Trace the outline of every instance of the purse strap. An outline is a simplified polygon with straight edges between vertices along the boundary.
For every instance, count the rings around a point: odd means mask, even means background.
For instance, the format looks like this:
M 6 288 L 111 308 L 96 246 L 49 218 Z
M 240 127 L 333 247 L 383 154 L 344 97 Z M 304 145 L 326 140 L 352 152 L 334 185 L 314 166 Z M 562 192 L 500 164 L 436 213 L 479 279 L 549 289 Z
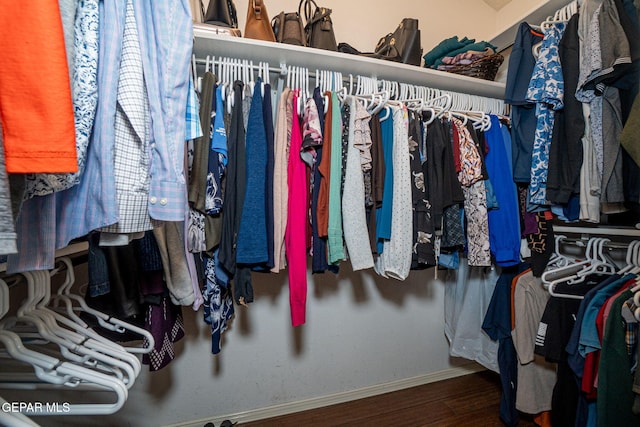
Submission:
M 232 27 L 237 28 L 238 24 L 237 13 L 235 5 L 232 0 L 227 0 L 228 8 L 229 9 L 232 22 Z
M 205 12 L 205 10 L 203 0 L 200 0 L 200 12 L 201 10 L 200 22 L 204 22 Z
M 308 25 L 309 22 L 313 16 L 313 11 L 316 9 L 320 9 L 314 0 L 302 0 L 299 2 L 298 13 L 302 18 L 302 12 L 301 14 L 303 3 L 304 5 L 304 13 L 305 21 Z M 312 8 L 315 7 L 315 9 Z

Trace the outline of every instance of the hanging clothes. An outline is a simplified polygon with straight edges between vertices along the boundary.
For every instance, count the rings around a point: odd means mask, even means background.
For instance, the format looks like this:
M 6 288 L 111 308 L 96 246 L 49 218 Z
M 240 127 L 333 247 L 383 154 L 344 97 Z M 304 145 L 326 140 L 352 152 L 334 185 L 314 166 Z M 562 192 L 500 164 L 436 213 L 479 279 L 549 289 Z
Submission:
M 366 142 L 362 131 L 364 127 L 368 127 L 369 114 L 361 103 L 357 101 L 352 97 L 348 97 L 347 101 L 350 107 L 351 113 L 348 125 L 348 145 L 344 192 L 342 196 L 342 203 L 344 238 L 351 263 L 353 272 L 374 267 L 374 262 L 370 247 L 367 228 L 365 205 L 365 190 L 363 173 L 361 151 L 357 146 L 369 146 L 371 141 Z
M 12 211 L 12 201 L 9 180 L 6 170 L 2 132 L 0 128 L 0 255 L 13 254 L 17 252 L 16 233 L 14 223 L 14 215 Z
M 212 354 L 218 354 L 221 350 L 221 336 L 227 329 L 235 311 L 230 287 L 216 276 L 216 265 L 218 261 L 218 251 L 216 250 L 212 258 L 204 254 L 204 266 L 205 286 L 203 294 L 204 298 L 204 308 L 203 313 L 205 323 L 211 325 L 212 349 Z
M 459 119 L 454 119 L 454 124 L 460 140 L 460 159 L 462 168 L 458 176 L 465 197 L 464 204 L 465 215 L 467 220 L 467 233 L 468 261 L 470 266 L 491 266 L 487 208 L 485 185 L 482 179 L 482 159 L 470 132 Z
M 460 183 L 457 177 L 453 149 L 454 143 L 451 123 L 437 119 L 427 126 L 426 147 L 426 153 L 423 157 L 423 171 L 425 175 L 427 188 L 427 197 L 431 204 L 434 226 L 436 230 L 442 229 L 444 210 L 450 206 L 457 205 L 465 200 Z
M 558 54 L 558 47 L 567 25 L 563 22 L 553 23 L 546 31 L 540 48 L 538 58 L 531 77 L 527 94 L 527 101 L 536 103 L 536 110 L 537 122 L 532 151 L 530 184 L 529 189 L 529 204 L 534 205 L 542 205 L 547 204 L 546 187 L 550 146 L 555 116 L 554 110 L 563 109 L 564 83 L 562 69 Z
M 529 182 L 531 169 L 531 156 L 536 125 L 535 105 L 527 101 L 527 91 L 536 61 L 533 48 L 543 41 L 543 35 L 533 28 L 526 22 L 522 22 L 519 27 L 509 60 L 508 72 L 505 93 L 505 103 L 512 105 L 511 115 L 513 150 L 513 174 L 516 182 Z
M 188 188 L 188 201 L 194 209 L 202 213 L 206 212 L 205 205 L 207 178 L 207 168 L 209 156 L 209 142 L 211 139 L 211 132 L 210 125 L 212 111 L 217 111 L 217 107 L 213 105 L 216 77 L 210 72 L 206 72 L 202 78 L 200 97 L 200 108 L 199 112 L 200 120 L 203 126 L 203 136 L 194 140 L 194 150 L 191 173 Z
M 381 138 L 383 150 L 383 160 L 385 165 L 381 206 L 376 209 L 376 231 L 377 253 L 382 254 L 384 250 L 384 241 L 391 239 L 391 224 L 393 212 L 392 202 L 394 173 L 393 169 L 394 165 L 393 160 L 393 122 L 390 116 L 381 123 Z
M 341 197 L 343 161 L 342 142 L 342 126 L 343 126 L 337 94 L 334 92 L 330 94 L 332 98 L 331 105 L 332 110 L 331 123 L 331 140 L 329 190 L 328 197 L 328 221 L 327 228 L 328 260 L 329 264 L 337 265 L 345 258 L 342 222 Z
M 420 145 L 423 140 L 420 118 L 417 113 L 410 112 L 409 117 L 409 128 L 408 143 L 410 160 L 412 199 L 413 221 L 413 248 L 411 269 L 418 269 L 427 268 L 436 265 L 435 248 L 435 235 L 431 212 L 431 206 L 429 200 L 427 199 L 425 177 L 422 168 L 422 159 L 420 151 Z
M 515 286 L 514 278 L 527 270 L 527 264 L 520 264 L 516 266 L 503 268 L 501 273 L 497 280 L 492 296 L 482 323 L 482 328 L 493 341 L 498 343 L 497 360 L 502 388 L 500 403 L 500 418 L 506 425 L 511 427 L 516 426 L 519 420 L 519 414 L 516 408 L 516 393 L 518 382 L 518 361 L 511 333 L 512 329 L 512 313 L 510 299 L 512 286 Z
M 320 237 L 320 226 L 319 222 L 320 218 L 319 212 L 320 206 L 320 189 L 323 184 L 326 184 L 326 177 L 323 176 L 319 168 L 323 162 L 325 150 L 324 142 L 325 138 L 323 133 L 325 129 L 324 101 L 319 88 L 315 88 L 313 98 L 318 116 L 318 122 L 320 133 L 321 141 L 318 141 L 314 148 L 316 154 L 313 170 L 311 202 L 312 247 L 312 273 L 324 273 L 328 268 L 326 248 L 326 239 Z
M 75 138 L 78 172 L 65 174 L 44 174 L 28 175 L 25 199 L 37 195 L 45 195 L 55 191 L 61 191 L 78 184 L 84 170 L 89 140 L 92 131 L 98 99 L 98 84 L 97 80 L 99 45 L 99 0 L 80 0 L 71 4 L 71 9 L 67 19 L 63 16 L 67 53 L 71 77 L 72 96 L 74 110 Z M 60 2 L 62 14 L 64 2 Z
M 112 77 L 118 74 L 126 8 L 126 2 L 117 3 L 111 2 L 100 9 L 101 33 L 99 63 L 106 65 L 98 68 L 98 81 L 100 96 L 83 176 L 79 184 L 65 191 L 30 199 L 23 204 L 17 227 L 20 253 L 9 258 L 8 271 L 21 271 L 53 267 L 55 250 L 67 246 L 71 240 L 87 235 L 91 231 L 117 223 L 118 217 L 115 184 L 113 177 L 113 159 L 114 121 L 117 98 L 117 80 Z M 157 220 L 183 222 L 186 214 L 186 190 L 184 172 L 184 143 L 189 69 L 192 45 L 192 23 L 188 6 L 168 9 L 166 1 L 157 1 L 150 5 L 137 2 L 133 4 L 140 44 L 145 82 L 151 114 L 155 117 L 151 124 L 155 141 L 150 156 L 149 216 Z M 173 69 L 172 75 L 163 75 L 158 70 Z M 166 49 L 166 43 L 171 43 L 173 49 Z M 63 103 L 55 105 L 57 112 Z M 156 35 L 162 31 L 162 38 Z M 89 202 L 92 209 L 86 209 Z M 172 26 L 165 28 L 170 21 Z
M 300 120 L 297 113 L 298 96 L 294 92 L 292 107 L 293 114 L 288 169 L 288 204 L 287 225 L 285 235 L 285 241 L 288 266 L 290 301 L 292 326 L 298 326 L 304 324 L 306 320 L 306 304 L 307 282 L 306 270 L 307 244 L 307 233 L 308 185 L 306 177 L 306 166 L 300 155 L 302 147 L 302 136 L 300 126 Z
M 370 244 L 372 253 L 377 255 L 377 217 L 376 212 L 382 205 L 384 187 L 385 167 L 383 147 L 382 144 L 380 119 L 378 114 L 374 114 L 371 118 L 370 122 L 371 140 L 371 160 L 372 167 L 370 173 L 371 198 L 368 202 L 365 194 L 365 204 L 367 208 L 368 226 Z M 365 186 L 367 184 L 365 172 Z
M 5 59 L 0 67 L 0 108 L 2 120 L 6 168 L 9 173 L 50 172 L 77 172 L 78 166 L 75 140 L 74 117 L 63 29 L 58 2 L 46 1 L 36 1 L 18 8 L 6 2 L 0 7 L 3 53 Z M 24 22 L 38 22 L 29 38 L 24 38 Z M 40 69 L 43 62 L 47 64 L 46 86 L 41 80 L 41 75 L 32 71 Z M 43 134 L 47 136 L 47 144 L 42 143 Z
M 549 294 L 543 287 L 540 279 L 533 276 L 531 271 L 519 277 L 515 286 L 514 303 L 515 327 L 512 332 L 513 341 L 518 357 L 518 386 L 516 394 L 516 408 L 524 413 L 535 414 L 551 410 L 553 388 L 556 382 L 556 364 L 546 362 L 543 357 L 534 354 L 535 343 L 538 325 L 546 306 Z
M 558 48 L 559 61 L 562 65 L 562 69 L 565 91 L 564 89 L 563 107 L 555 112 L 552 140 L 550 145 L 546 192 L 546 197 L 551 203 L 567 204 L 572 194 L 579 194 L 580 171 L 582 164 L 582 144 L 581 140 L 585 124 L 582 112 L 582 106 L 575 94 L 578 83 L 579 57 L 579 48 L 578 27 L 579 15 L 575 14 L 568 22 Z
M 611 306 L 609 318 L 606 323 L 603 339 L 598 380 L 597 417 L 597 425 L 606 427 L 621 426 L 631 426 L 640 424 L 640 414 L 633 412 L 634 398 L 632 379 L 630 373 L 632 369 L 632 364 L 626 349 L 625 337 L 626 329 L 623 325 L 621 309 L 625 301 L 634 295 L 630 290 L 626 290 L 617 297 Z
M 263 117 L 265 129 L 267 152 L 265 202 L 265 217 L 267 229 L 266 231 L 267 245 L 267 259 L 266 266 L 267 271 L 273 268 L 275 264 L 274 257 L 274 176 L 275 151 L 274 134 L 272 110 L 271 87 L 269 83 L 264 84 L 263 113 Z
M 262 80 L 258 79 L 254 88 L 253 97 L 249 114 L 246 138 L 246 187 L 238 233 L 236 252 L 236 263 L 252 265 L 265 265 L 268 261 L 266 204 L 267 164 L 267 141 L 264 123 L 263 102 L 261 91 Z
M 505 267 L 518 264 L 520 260 L 520 230 L 517 193 L 511 169 L 505 167 L 508 154 L 505 150 L 505 146 L 502 136 L 501 125 L 497 116 L 491 115 L 491 127 L 485 134 L 488 150 L 485 159 L 486 168 L 494 185 L 494 192 L 500 208 L 488 211 L 488 218 L 490 245 L 491 251 L 497 265 Z
M 413 250 L 413 228 L 412 223 L 413 215 L 411 193 L 411 176 L 408 133 L 408 113 L 406 107 L 392 107 L 393 133 L 393 151 L 392 156 L 393 172 L 391 232 L 390 239 L 384 242 L 383 251 L 376 261 L 376 270 L 381 276 L 402 280 L 407 278 L 410 270 Z M 388 190 L 385 184 L 385 192 Z
M 450 344 L 449 355 L 476 361 L 486 368 L 495 372 L 499 372 L 497 353 L 498 353 L 498 343 L 491 340 L 488 335 L 481 331 L 482 323 L 492 298 L 498 277 L 495 270 L 470 267 L 462 262 L 459 269 L 446 271 L 444 279 L 446 284 L 444 300 L 445 320 L 445 334 Z
M 578 402 L 580 395 L 579 387 L 568 364 L 566 348 L 575 324 L 581 301 L 579 299 L 550 296 L 540 321 L 536 338 L 535 353 L 544 357 L 548 361 L 557 363 L 557 380 L 553 390 L 551 417 L 552 425 L 575 425 Z M 592 283 L 570 284 L 559 284 L 555 286 L 554 291 L 560 294 L 566 294 L 584 296 L 593 287 Z
M 210 216 L 217 215 L 221 213 L 224 203 L 223 188 L 223 182 L 226 169 L 227 159 L 227 143 L 226 130 L 224 122 L 225 109 L 223 104 L 221 87 L 218 84 L 213 93 L 213 106 L 210 116 L 207 120 L 210 125 L 209 132 L 210 136 L 204 143 L 208 150 L 206 170 L 204 211 Z
M 114 146 L 115 182 L 118 211 L 118 222 L 100 230 L 109 233 L 133 233 L 151 230 L 153 226 L 148 211 L 149 206 L 163 201 L 149 196 L 150 186 L 150 160 L 148 156 L 151 137 L 149 132 L 150 110 L 143 74 L 142 56 L 138 40 L 139 36 L 136 26 L 133 3 L 129 0 L 127 3 L 121 55 L 120 73 L 118 81 L 114 127 Z
M 277 123 L 275 127 L 274 146 L 273 200 L 274 208 L 274 266 L 271 271 L 277 273 L 286 267 L 285 248 L 284 239 L 287 221 L 288 209 L 288 159 L 289 155 L 288 130 L 291 127 L 288 125 L 291 109 L 288 105 L 293 93 L 286 87 L 280 98 L 278 106 Z
M 229 132 L 228 146 L 229 158 L 227 169 L 227 177 L 225 199 L 222 218 L 222 233 L 220 245 L 220 261 L 226 272 L 234 278 L 233 296 L 236 302 L 240 304 L 253 302 L 253 292 L 251 281 L 250 271 L 245 267 L 238 266 L 236 261 L 238 232 L 240 225 L 246 187 L 246 166 L 245 129 L 243 123 L 243 96 L 244 84 L 240 81 L 236 81 L 233 86 L 234 104 Z

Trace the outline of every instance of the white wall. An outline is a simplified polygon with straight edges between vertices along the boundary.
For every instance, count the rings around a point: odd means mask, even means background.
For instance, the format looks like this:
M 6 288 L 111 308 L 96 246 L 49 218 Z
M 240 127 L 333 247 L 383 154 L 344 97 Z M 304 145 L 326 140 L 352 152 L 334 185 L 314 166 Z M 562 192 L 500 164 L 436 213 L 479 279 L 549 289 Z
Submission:
M 504 30 L 514 23 L 519 23 L 522 19 L 524 17 L 544 4 L 548 0 L 528 0 L 524 1 L 520 0 L 514 0 L 507 4 L 498 11 L 495 18 L 496 20 L 496 25 L 495 29 L 497 33 Z
M 161 371 L 150 373 L 145 369 L 131 391 L 126 406 L 116 415 L 90 418 L 92 427 L 120 426 L 153 427 L 196 420 L 219 419 L 227 415 L 304 399 L 328 395 L 441 371 L 469 363 L 463 359 L 449 359 L 447 342 L 444 333 L 444 282 L 433 279 L 434 269 L 412 272 L 406 283 L 380 278 L 371 272 L 352 273 L 347 262 L 338 277 L 330 273 L 310 278 L 308 297 L 307 324 L 294 329 L 290 325 L 286 274 L 274 275 L 254 275 L 255 302 L 247 309 L 239 308 L 230 330 L 225 333 L 222 354 L 213 357 L 210 352 L 210 328 L 201 320 L 201 312 L 195 314 L 188 308 L 184 309 L 187 335 L 180 343 L 176 360 Z M 46 426 L 86 426 L 88 418 L 66 417 L 40 418 Z M 60 399 L 71 399 L 74 395 L 60 395 Z

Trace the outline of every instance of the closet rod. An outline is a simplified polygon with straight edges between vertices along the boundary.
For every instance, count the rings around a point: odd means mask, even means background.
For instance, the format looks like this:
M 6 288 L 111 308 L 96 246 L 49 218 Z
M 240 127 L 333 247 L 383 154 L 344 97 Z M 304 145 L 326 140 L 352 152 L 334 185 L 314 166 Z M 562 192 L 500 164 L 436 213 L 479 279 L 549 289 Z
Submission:
M 220 65 L 219 59 L 228 60 L 235 60 L 238 62 L 228 62 L 231 67 L 236 66 L 243 69 L 247 67 L 253 71 L 261 71 L 267 69 L 269 73 L 284 77 L 289 73 L 288 66 L 283 63 L 281 63 L 280 67 L 273 67 L 269 63 L 267 67 L 261 67 L 260 64 L 264 64 L 265 61 L 259 61 L 255 62 L 250 60 L 242 60 L 237 58 L 221 57 L 215 57 L 212 64 L 214 67 Z M 308 69 L 308 75 L 309 77 L 317 80 L 315 71 L 313 71 L 307 67 L 299 66 L 293 66 L 293 68 Z M 206 66 L 209 61 L 206 59 L 196 58 L 195 63 L 198 65 L 202 65 Z M 350 83 L 350 79 L 348 75 L 347 76 L 343 75 L 342 80 L 343 84 Z
M 581 247 L 586 247 L 589 239 L 579 238 L 566 238 L 558 241 L 559 244 L 569 244 Z M 629 243 L 620 242 L 616 241 L 603 242 L 603 247 L 609 249 L 618 249 L 625 250 L 629 248 Z
M 553 229 L 555 233 L 569 233 L 589 235 L 619 236 L 628 237 L 640 237 L 640 230 L 632 228 L 595 227 L 591 228 L 587 227 L 559 226 L 554 224 Z

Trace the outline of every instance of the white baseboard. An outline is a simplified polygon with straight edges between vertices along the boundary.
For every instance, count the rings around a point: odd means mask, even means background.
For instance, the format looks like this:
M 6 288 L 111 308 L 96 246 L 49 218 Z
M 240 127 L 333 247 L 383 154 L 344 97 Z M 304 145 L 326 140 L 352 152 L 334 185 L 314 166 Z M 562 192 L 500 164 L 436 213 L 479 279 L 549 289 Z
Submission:
M 485 370 L 482 366 L 475 363 L 470 363 L 461 366 L 410 378 L 385 383 L 344 392 L 297 401 L 285 403 L 257 409 L 199 420 L 195 420 L 164 427 L 203 427 L 206 423 L 211 422 L 218 426 L 224 420 L 241 423 L 251 422 L 332 405 L 369 397 L 452 378 L 470 374 Z

